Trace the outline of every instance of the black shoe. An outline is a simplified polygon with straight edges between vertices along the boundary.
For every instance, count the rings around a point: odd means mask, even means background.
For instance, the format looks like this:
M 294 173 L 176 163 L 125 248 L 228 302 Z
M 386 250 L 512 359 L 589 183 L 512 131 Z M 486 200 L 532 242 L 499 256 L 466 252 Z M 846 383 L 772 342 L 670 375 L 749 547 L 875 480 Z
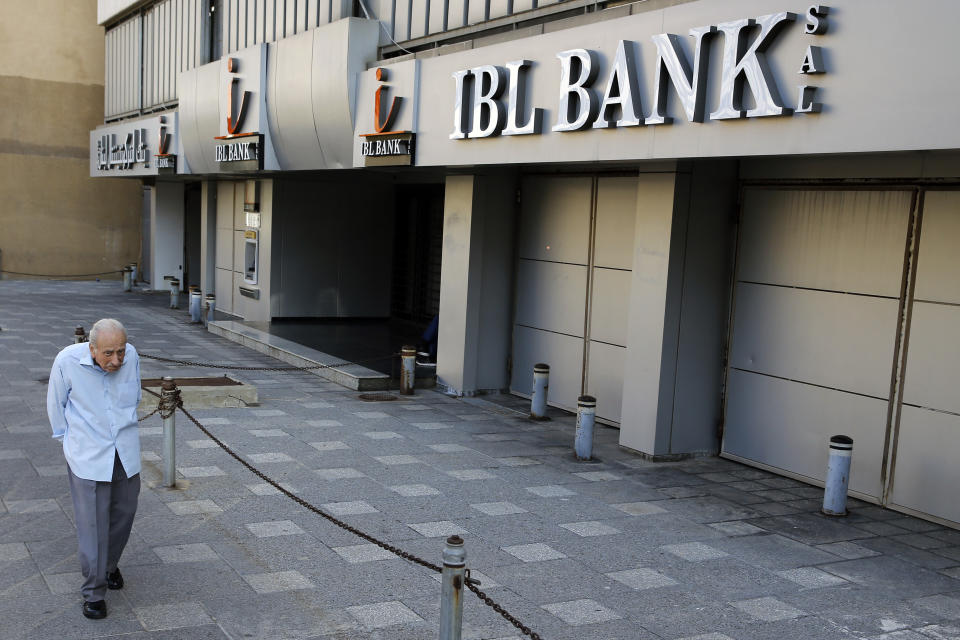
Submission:
M 89 602 L 85 601 L 82 607 L 82 611 L 84 616 L 90 619 L 102 619 L 107 617 L 107 608 L 104 600 L 102 600 Z
M 106 577 L 107 587 L 112 590 L 118 590 L 123 588 L 124 584 L 123 577 L 118 568 L 113 572 L 107 572 Z

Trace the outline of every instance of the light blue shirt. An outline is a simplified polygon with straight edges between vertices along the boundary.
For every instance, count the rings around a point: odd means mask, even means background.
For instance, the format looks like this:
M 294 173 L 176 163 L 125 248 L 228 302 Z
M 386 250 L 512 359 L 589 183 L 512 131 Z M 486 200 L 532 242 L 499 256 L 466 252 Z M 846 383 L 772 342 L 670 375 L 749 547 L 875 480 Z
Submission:
M 123 364 L 116 372 L 108 373 L 99 367 L 92 358 L 88 342 L 67 346 L 56 357 L 52 367 L 47 394 L 47 410 L 54 438 L 62 440 L 65 457 L 72 472 L 79 478 L 98 481 L 111 481 L 114 467 L 114 451 L 118 454 L 127 476 L 131 477 L 139 473 L 141 468 L 137 408 L 141 397 L 139 357 L 134 347 L 127 343 Z

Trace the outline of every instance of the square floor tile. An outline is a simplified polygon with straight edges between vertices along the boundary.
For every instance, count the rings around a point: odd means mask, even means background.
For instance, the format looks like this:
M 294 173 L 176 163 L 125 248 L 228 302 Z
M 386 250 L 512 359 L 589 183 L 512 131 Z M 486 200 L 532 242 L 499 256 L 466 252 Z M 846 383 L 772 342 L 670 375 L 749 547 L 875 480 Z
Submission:
M 267 453 L 249 454 L 249 459 L 255 463 L 271 463 L 288 462 L 295 461 L 292 457 L 284 453 L 278 452 L 271 452 Z
M 672 586 L 677 585 L 678 582 L 652 569 L 646 568 L 638 568 L 604 574 L 634 590 L 642 590 Z
M 273 486 L 267 483 L 260 483 L 262 484 L 245 485 L 253 494 L 260 496 L 282 495 L 282 492 Z M 279 483 L 283 488 L 292 493 L 296 493 L 297 489 L 292 485 L 285 483 Z
M 766 532 L 763 529 L 747 523 L 739 521 L 730 521 L 726 522 L 720 522 L 709 524 L 708 526 L 728 536 L 742 536 Z
M 941 617 L 952 620 L 960 620 L 960 599 L 942 594 L 938 594 L 913 600 L 912 603 Z
M 528 511 L 510 502 L 490 502 L 488 503 L 479 503 L 469 505 L 474 509 L 491 516 L 498 516 L 523 513 Z
M 865 558 L 880 555 L 878 552 L 848 541 L 839 542 L 816 545 L 817 549 L 831 553 L 845 559 L 850 560 Z
M 34 467 L 40 477 L 45 477 L 66 476 L 68 472 L 68 467 L 64 464 L 60 465 L 38 466 Z
M 631 503 L 611 504 L 612 507 L 633 516 L 638 516 L 664 513 L 667 511 L 654 502 L 635 502 Z
M 570 531 L 575 534 L 582 537 L 588 537 L 610 535 L 621 533 L 620 530 L 598 521 L 583 521 L 581 522 L 560 524 L 559 526 Z
M 272 521 L 252 523 L 244 525 L 253 535 L 259 538 L 303 534 L 306 532 L 292 521 L 286 520 L 281 521 Z
M 367 514 L 379 511 L 365 501 L 346 501 L 342 502 L 327 503 L 320 506 L 325 510 L 334 516 Z
M 147 630 L 153 631 L 197 626 L 212 623 L 211 618 L 200 603 L 190 602 L 186 603 L 165 604 L 133 609 L 136 615 Z
M 391 431 L 376 431 L 372 432 L 366 432 L 362 434 L 366 437 L 375 440 L 397 439 L 401 439 L 404 437 L 398 433 Z
M 577 495 L 577 493 L 565 487 L 558 485 L 544 485 L 542 486 L 526 487 L 527 491 L 541 497 L 565 497 Z
M 254 415 L 260 417 L 275 417 L 284 416 L 288 414 L 282 410 L 272 409 L 251 409 L 250 412 Z
M 15 450 L 5 449 L 0 451 L 0 460 L 22 459 L 26 458 L 24 451 L 20 450 Z
M 366 412 L 355 412 L 353 414 L 362 419 L 380 419 L 389 418 L 390 415 L 384 412 L 374 411 L 368 411 Z
M 208 417 L 203 419 L 202 423 L 205 425 L 228 425 L 233 424 L 231 420 L 227 418 L 217 417 Z
M 506 467 L 515 467 L 539 465 L 543 463 L 539 461 L 531 458 L 518 456 L 495 458 L 496 462 L 501 466 Z
M 306 424 L 313 427 L 338 427 L 343 426 L 342 422 L 335 420 L 326 419 L 324 420 L 307 420 Z
M 280 429 L 252 429 L 247 431 L 253 436 L 262 438 L 267 437 L 280 437 L 290 435 L 284 431 Z
M 438 430 L 449 429 L 453 427 L 453 425 L 449 423 L 437 422 L 428 422 L 426 423 L 411 423 L 411 425 L 419 429 L 424 430 Z
M 260 594 L 315 588 L 315 585 L 298 571 L 285 571 L 242 576 L 253 590 Z
M 590 599 L 581 599 L 572 601 L 547 604 L 542 607 L 568 624 L 575 626 L 600 623 L 623 618 L 619 614 Z
M 373 456 L 374 459 L 385 465 L 397 465 L 416 464 L 421 463 L 421 460 L 414 456 L 410 455 L 390 455 L 386 456 Z
M 535 562 L 566 558 L 566 555 L 543 543 L 515 545 L 501 548 L 507 553 L 519 559 L 524 562 Z
M 321 478 L 327 480 L 333 480 L 350 479 L 366 477 L 365 474 L 353 468 L 347 467 L 345 468 L 334 468 L 318 469 L 314 472 Z
M 735 640 L 732 638 L 724 634 L 720 633 L 709 633 L 700 635 L 683 638 L 678 640 Z
M 44 578 L 51 593 L 58 595 L 75 593 L 79 593 L 81 587 L 84 581 L 82 574 L 78 571 L 59 574 L 44 574 Z
M 320 451 L 345 450 L 351 448 L 341 441 L 326 441 L 324 442 L 312 442 L 308 445 Z
M 6 500 L 4 502 L 9 513 L 14 514 L 22 514 L 51 512 L 60 510 L 60 506 L 55 499 L 38 499 L 34 500 Z
M 469 451 L 469 448 L 458 444 L 450 443 L 440 444 L 428 445 L 429 448 L 438 453 L 451 453 Z
M 728 556 L 726 552 L 714 548 L 702 543 L 696 542 L 677 544 L 665 545 L 660 548 L 685 560 L 692 561 L 702 561 L 716 559 Z
M 25 544 L 21 542 L 14 542 L 0 544 L 0 562 L 11 562 L 30 558 L 30 554 Z
M 176 515 L 187 515 L 207 513 L 220 513 L 224 510 L 213 501 L 208 499 L 203 499 L 199 500 L 192 500 L 172 502 L 166 503 L 167 507 Z
M 397 556 L 391 552 L 371 543 L 364 544 L 335 547 L 331 549 L 348 562 L 354 564 L 374 561 L 395 559 Z
M 404 497 L 409 497 L 435 495 L 439 495 L 441 492 L 435 488 L 424 484 L 406 484 L 387 487 L 390 490 Z
M 141 460 L 149 462 L 157 462 L 162 461 L 161 456 L 151 451 L 141 450 Z
M 728 603 L 732 606 L 759 620 L 769 622 L 796 618 L 805 615 L 804 612 L 784 602 L 772 597 L 762 597 L 760 598 L 752 599 Z
M 331 403 L 323 401 L 316 401 L 314 402 L 300 403 L 305 408 L 311 409 L 328 408 L 332 408 L 333 406 Z
M 187 544 L 156 547 L 153 548 L 154 553 L 159 557 L 162 562 L 167 564 L 216 560 L 220 558 L 213 549 L 204 543 L 196 543 L 194 544 Z
M 397 600 L 372 604 L 346 607 L 347 612 L 356 619 L 358 623 L 368 630 L 424 621 L 421 617 Z
M 583 478 L 585 480 L 593 482 L 619 480 L 623 478 L 619 475 L 608 471 L 595 471 L 593 472 L 584 472 L 574 473 L 573 475 Z
M 460 535 L 468 533 L 468 531 L 451 521 L 438 521 L 436 522 L 429 522 L 409 524 L 407 525 L 425 537 L 446 537 L 454 535 Z
M 477 480 L 496 479 L 496 475 L 485 470 L 481 469 L 469 469 L 465 470 L 447 471 L 448 475 L 463 481 Z
M 200 439 L 196 440 L 188 440 L 187 443 L 188 447 L 192 449 L 213 449 L 218 448 L 218 445 L 213 441 L 209 439 Z
M 776 572 L 782 577 L 796 583 L 805 588 L 818 588 L 836 585 L 846 583 L 844 579 L 816 568 L 810 567 L 801 567 L 796 569 L 780 571 Z
M 226 475 L 226 472 L 221 469 L 217 466 L 200 466 L 196 467 L 182 467 L 177 469 L 185 478 L 195 478 L 221 476 Z

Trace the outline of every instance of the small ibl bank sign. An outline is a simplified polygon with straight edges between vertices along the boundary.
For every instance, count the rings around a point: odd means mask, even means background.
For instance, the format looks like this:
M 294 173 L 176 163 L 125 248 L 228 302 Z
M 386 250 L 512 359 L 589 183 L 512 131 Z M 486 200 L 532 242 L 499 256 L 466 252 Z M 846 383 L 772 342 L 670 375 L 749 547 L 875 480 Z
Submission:
M 263 135 L 258 133 L 233 136 L 228 136 L 218 139 L 214 149 L 215 160 L 222 171 L 258 171 L 263 169 Z

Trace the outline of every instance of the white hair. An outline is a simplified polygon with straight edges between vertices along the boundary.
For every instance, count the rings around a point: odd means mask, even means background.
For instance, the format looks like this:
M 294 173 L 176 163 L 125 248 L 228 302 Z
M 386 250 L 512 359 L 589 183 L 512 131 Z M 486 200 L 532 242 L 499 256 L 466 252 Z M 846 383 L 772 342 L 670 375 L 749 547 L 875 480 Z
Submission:
M 122 323 L 115 319 L 109 318 L 105 318 L 95 322 L 89 333 L 89 343 L 95 347 L 97 344 L 97 338 L 101 332 L 105 332 L 109 333 L 118 332 L 122 333 L 126 342 L 127 332 Z

